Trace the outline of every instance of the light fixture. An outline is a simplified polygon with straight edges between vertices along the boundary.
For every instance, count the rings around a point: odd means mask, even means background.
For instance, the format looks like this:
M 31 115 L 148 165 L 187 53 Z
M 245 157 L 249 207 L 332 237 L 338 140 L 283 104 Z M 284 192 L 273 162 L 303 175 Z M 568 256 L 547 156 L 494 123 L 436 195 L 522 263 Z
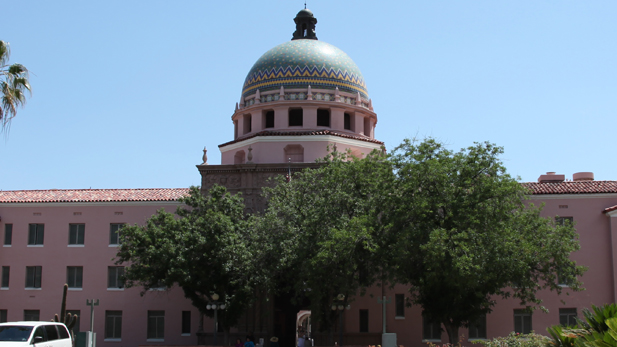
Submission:
M 219 295 L 215 293 L 214 292 L 211 296 L 214 301 L 218 300 L 219 299 Z

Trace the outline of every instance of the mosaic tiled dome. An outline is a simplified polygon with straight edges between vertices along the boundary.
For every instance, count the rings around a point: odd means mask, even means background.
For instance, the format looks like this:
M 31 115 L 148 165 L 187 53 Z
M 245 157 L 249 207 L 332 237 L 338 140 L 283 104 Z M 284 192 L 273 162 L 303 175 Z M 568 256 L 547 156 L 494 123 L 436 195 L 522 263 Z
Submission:
M 273 48 L 260 57 L 249 72 L 245 80 L 242 93 L 243 97 L 255 94 L 258 88 L 261 92 L 278 89 L 282 86 L 286 88 L 307 88 L 310 84 L 312 88 L 334 89 L 338 87 L 340 91 L 350 92 L 355 94 L 359 92 L 363 98 L 368 99 L 368 93 L 364 79 L 358 67 L 346 53 L 333 45 L 313 39 L 296 39 L 279 45 Z

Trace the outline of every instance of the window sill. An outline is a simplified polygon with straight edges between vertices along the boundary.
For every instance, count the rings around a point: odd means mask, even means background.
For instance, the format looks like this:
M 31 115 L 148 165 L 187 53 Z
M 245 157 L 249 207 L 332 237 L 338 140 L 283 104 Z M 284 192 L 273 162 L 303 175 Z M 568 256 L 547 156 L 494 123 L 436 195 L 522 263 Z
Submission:
M 405 317 L 403 316 L 395 316 L 395 320 L 405 320 Z
M 9 290 L 9 287 L 1 287 L 0 290 Z
M 84 247 L 84 244 L 70 244 L 66 246 L 69 247 L 74 247 L 78 248 L 80 247 Z
M 124 291 L 124 288 L 107 288 L 108 291 Z
M 148 339 L 145 341 L 150 342 L 164 342 L 164 339 Z
M 477 341 L 487 341 L 489 340 L 485 337 L 481 338 L 473 338 L 472 337 L 468 338 L 469 343 L 470 342 Z
M 41 290 L 42 288 L 27 287 L 26 286 L 25 290 Z
M 182 333 L 181 336 L 191 336 L 191 334 L 189 333 Z
M 39 245 L 37 244 L 33 245 L 29 244 L 29 245 L 26 246 L 29 247 L 36 247 L 34 248 L 39 247 L 43 247 L 43 245 Z
M 440 342 L 443 340 L 439 339 L 422 339 L 422 343 L 427 343 L 431 342 L 432 343 L 436 342 Z
M 166 286 L 165 288 L 151 288 L 147 290 L 149 291 L 165 291 L 167 290 Z
M 114 248 L 120 247 L 120 244 L 109 244 L 108 247 L 116 247 Z
M 3 245 L 3 247 L 9 247 L 9 248 L 13 245 L 8 244 L 10 245 L 5 245 L 7 244 Z
M 104 342 L 120 342 L 123 340 L 120 338 L 106 338 L 105 337 Z
M 68 291 L 81 291 L 84 289 L 82 288 L 70 287 L 69 286 Z

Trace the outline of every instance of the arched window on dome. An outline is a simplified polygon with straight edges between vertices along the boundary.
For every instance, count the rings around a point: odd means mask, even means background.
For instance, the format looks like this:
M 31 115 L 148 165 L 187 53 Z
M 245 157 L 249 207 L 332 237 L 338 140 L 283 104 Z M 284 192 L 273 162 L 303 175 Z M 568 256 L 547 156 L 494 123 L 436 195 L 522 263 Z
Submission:
M 252 121 L 252 117 L 249 113 L 248 115 L 244 115 L 243 119 L 244 121 L 244 134 L 250 133 L 251 131 Z
M 301 145 L 297 144 L 288 144 L 284 149 L 284 162 L 293 162 L 300 163 L 304 162 L 304 149 Z
M 234 164 L 244 164 L 245 162 L 245 152 L 242 150 L 238 151 L 237 151 L 234 156 Z
M 300 107 L 296 109 L 290 109 L 289 111 L 288 122 L 289 126 L 303 126 L 303 111 Z
M 233 122 L 234 126 L 234 139 L 237 139 L 238 135 L 238 120 L 234 120 Z
M 351 114 L 347 113 L 344 113 L 344 129 L 347 130 L 352 130 L 352 119 Z
M 330 126 L 330 110 L 326 109 L 318 109 L 317 112 L 317 126 L 331 127 Z
M 371 135 L 370 123 L 370 119 L 369 117 L 365 117 L 364 120 L 364 135 L 370 137 Z
M 303 23 L 302 26 L 302 37 L 307 37 L 307 27 L 306 23 Z
M 263 128 L 274 128 L 274 111 L 272 110 L 268 110 L 263 112 Z

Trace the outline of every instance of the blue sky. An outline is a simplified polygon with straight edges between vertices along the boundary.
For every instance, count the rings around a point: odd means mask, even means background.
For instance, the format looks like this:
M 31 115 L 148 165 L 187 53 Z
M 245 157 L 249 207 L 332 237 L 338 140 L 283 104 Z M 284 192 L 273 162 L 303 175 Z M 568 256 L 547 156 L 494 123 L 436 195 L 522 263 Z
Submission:
M 234 138 L 231 117 L 245 77 L 253 64 L 267 50 L 290 39 L 294 28 L 293 17 L 303 6 L 303 1 L 183 1 L 147 1 L 63 2 L 17 1 L 3 3 L 0 39 L 11 43 L 11 62 L 19 62 L 30 68 L 33 95 L 14 121 L 7 138 L 0 139 L 0 189 L 129 188 L 187 187 L 201 182 L 195 165 L 200 164 L 203 146 L 208 146 L 209 164 L 221 163 L 218 145 Z M 317 37 L 344 50 L 362 70 L 378 119 L 376 137 L 392 148 L 408 137 L 432 136 L 456 150 L 479 141 L 490 141 L 506 148 L 502 158 L 509 172 L 523 181 L 535 181 L 543 172 L 556 171 L 571 179 L 573 172 L 594 171 L 597 180 L 617 180 L 614 139 L 617 108 L 617 1 L 492 1 L 312 1 L 307 4 L 318 19 Z

